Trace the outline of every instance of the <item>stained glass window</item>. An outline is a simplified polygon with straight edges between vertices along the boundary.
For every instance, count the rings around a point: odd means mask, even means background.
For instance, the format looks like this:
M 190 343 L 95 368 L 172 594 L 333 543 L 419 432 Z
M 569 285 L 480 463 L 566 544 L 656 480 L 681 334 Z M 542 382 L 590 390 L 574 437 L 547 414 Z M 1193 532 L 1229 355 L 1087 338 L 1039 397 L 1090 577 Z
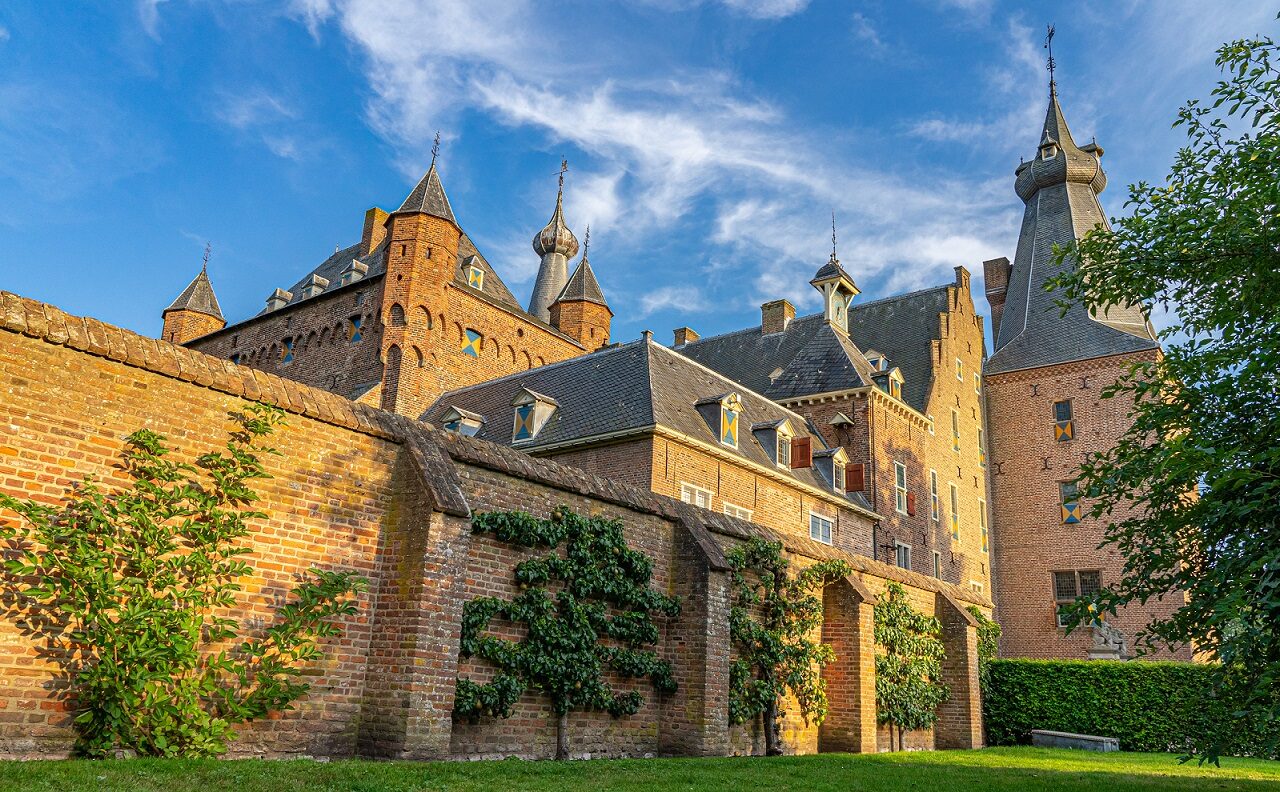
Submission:
M 739 412 L 726 403 L 721 409 L 721 442 L 727 446 L 737 447 L 738 441 L 738 424 Z
M 286 339 L 282 342 L 281 355 L 281 363 L 286 364 L 291 363 L 294 359 L 294 339 Z
M 534 421 L 535 406 L 534 402 L 516 406 L 515 411 L 515 426 L 513 438 L 517 441 L 531 439 L 534 434 L 534 429 L 533 425 Z
M 1072 403 L 1068 400 L 1054 402 L 1055 436 L 1056 441 L 1069 441 L 1073 439 L 1074 433 L 1074 427 Z
M 363 321 L 362 317 L 351 317 L 348 321 L 347 329 L 350 342 L 355 343 L 362 340 L 362 325 Z
M 479 357 L 483 342 L 483 335 L 475 330 L 467 329 L 464 333 L 461 344 L 461 350 L 465 354 L 475 358 Z

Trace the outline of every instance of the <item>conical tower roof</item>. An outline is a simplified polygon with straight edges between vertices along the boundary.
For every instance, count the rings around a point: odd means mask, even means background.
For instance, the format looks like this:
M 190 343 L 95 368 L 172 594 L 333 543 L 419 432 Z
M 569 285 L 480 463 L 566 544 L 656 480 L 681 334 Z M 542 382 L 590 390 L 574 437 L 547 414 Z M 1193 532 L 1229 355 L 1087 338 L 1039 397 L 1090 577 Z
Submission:
M 200 272 L 178 297 L 163 313 L 171 311 L 187 310 L 212 316 L 220 320 L 224 320 L 222 313 L 206 271 L 203 267 Z
M 595 303 L 608 308 L 607 302 L 585 254 L 578 266 L 570 277 L 565 287 L 558 296 L 555 302 L 581 301 Z
M 457 226 L 457 221 L 442 185 L 434 160 L 428 171 L 407 197 L 396 213 L 423 213 L 447 220 Z

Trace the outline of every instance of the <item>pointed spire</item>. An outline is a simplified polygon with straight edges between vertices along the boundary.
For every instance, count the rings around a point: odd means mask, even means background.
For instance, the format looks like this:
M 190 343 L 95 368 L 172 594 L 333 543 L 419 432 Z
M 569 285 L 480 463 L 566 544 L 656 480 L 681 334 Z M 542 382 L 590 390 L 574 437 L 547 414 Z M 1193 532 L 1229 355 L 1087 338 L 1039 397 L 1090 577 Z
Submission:
M 557 297 L 555 303 L 574 301 L 590 302 L 609 307 L 589 262 L 588 254 L 590 235 L 590 229 L 588 225 L 583 246 L 583 254 L 578 266 L 570 277 L 564 288 Z
M 567 160 L 562 160 L 559 176 L 556 206 L 548 223 L 532 240 L 533 250 L 541 257 L 555 252 L 569 259 L 578 253 L 578 241 L 566 225 L 563 215 L 563 191 L 565 174 L 568 169 Z
M 171 311 L 189 311 L 205 314 L 224 321 L 224 318 L 207 274 L 207 266 L 209 257 L 210 247 L 207 243 L 204 258 L 201 270 L 183 291 L 163 313 L 167 313 Z
M 1049 89 L 1051 98 L 1056 98 L 1056 91 L 1055 72 L 1056 64 L 1052 52 L 1052 40 L 1056 32 L 1054 24 L 1047 25 L 1047 33 L 1044 47 L 1048 52 L 1047 65 L 1047 69 L 1049 73 Z
M 444 219 L 457 226 L 457 221 L 442 185 L 436 165 L 439 151 L 440 133 L 437 131 L 432 150 L 432 160 L 428 171 L 407 197 L 396 213 L 423 213 Z

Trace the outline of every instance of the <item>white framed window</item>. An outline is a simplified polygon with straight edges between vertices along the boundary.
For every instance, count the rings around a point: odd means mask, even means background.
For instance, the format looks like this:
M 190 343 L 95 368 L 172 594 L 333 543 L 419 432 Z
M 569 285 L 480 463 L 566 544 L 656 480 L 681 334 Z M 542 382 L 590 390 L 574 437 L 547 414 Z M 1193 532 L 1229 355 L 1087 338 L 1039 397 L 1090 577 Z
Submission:
M 839 493 L 845 492 L 845 465 L 834 459 L 832 461 L 832 485 L 834 490 Z
M 710 508 L 713 495 L 712 491 L 687 483 L 682 483 L 681 488 L 681 501 L 688 503 L 704 508 Z
M 985 590 L 985 586 L 983 582 L 978 580 L 970 580 L 969 583 L 972 590 L 976 593 L 983 594 Z
M 953 540 L 959 540 L 960 528 L 959 501 L 959 491 L 956 484 L 950 483 L 950 515 L 952 536 Z
M 952 423 L 953 451 L 960 452 L 960 425 L 959 412 L 954 409 L 951 411 Z
M 898 567 L 909 570 L 911 569 L 911 546 L 895 540 L 895 562 Z
M 777 432 L 776 458 L 778 466 L 783 468 L 790 469 L 791 465 L 791 437 L 783 432 Z
M 727 515 L 749 521 L 752 519 L 753 511 L 728 502 L 723 502 L 723 513 Z
M 985 434 L 983 429 L 980 426 L 977 430 L 977 439 L 979 455 L 979 461 L 980 467 L 984 468 L 987 466 L 987 462 L 985 438 Z
M 930 478 L 931 518 L 935 522 L 940 521 L 940 501 L 938 485 L 938 476 L 936 470 L 929 470 Z
M 957 358 L 955 362 L 956 364 L 956 376 L 957 380 L 964 382 L 964 365 L 961 359 Z
M 908 514 L 908 494 L 906 468 L 904 464 L 899 462 L 894 462 L 895 478 L 895 510 L 901 514 Z
M 832 535 L 833 523 L 831 519 L 823 515 L 811 512 L 810 515 L 810 535 L 813 540 L 828 544 L 832 544 Z
M 942 554 L 938 551 L 933 551 L 933 574 L 936 579 L 941 579 L 941 566 Z
M 974 383 L 974 390 L 976 394 L 981 394 L 981 381 L 982 379 L 980 373 L 974 373 L 973 377 Z
M 928 414 L 926 417 L 928 424 L 928 431 L 930 435 L 936 435 L 935 423 L 934 418 L 932 414 Z

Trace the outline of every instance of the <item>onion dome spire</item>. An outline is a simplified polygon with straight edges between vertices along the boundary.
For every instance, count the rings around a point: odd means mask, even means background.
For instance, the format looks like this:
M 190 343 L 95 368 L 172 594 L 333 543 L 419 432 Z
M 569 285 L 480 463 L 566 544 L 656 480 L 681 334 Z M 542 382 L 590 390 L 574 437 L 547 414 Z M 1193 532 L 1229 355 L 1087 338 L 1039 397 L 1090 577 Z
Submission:
M 532 243 L 534 251 L 541 257 L 551 253 L 555 253 L 571 259 L 577 254 L 579 247 L 578 241 L 566 224 L 563 217 L 563 197 L 564 175 L 568 168 L 566 160 L 562 160 L 556 204 L 552 217 L 547 224 L 534 238 Z

